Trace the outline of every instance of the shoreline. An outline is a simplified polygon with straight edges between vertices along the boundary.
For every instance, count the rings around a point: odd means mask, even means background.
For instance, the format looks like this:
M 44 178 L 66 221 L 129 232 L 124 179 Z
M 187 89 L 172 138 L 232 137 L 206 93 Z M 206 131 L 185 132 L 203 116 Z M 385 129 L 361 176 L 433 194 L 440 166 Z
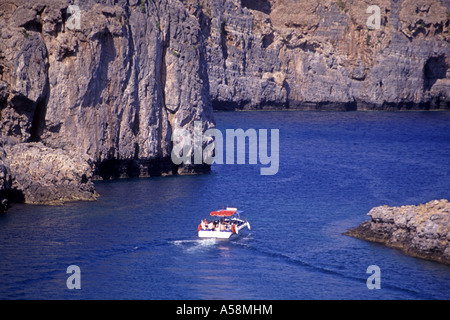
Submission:
M 341 109 L 331 110 L 327 109 L 322 110 L 300 109 L 283 108 L 283 109 L 279 108 L 277 109 L 266 108 L 262 109 L 244 109 L 222 110 L 214 110 L 214 113 L 219 113 L 224 112 L 222 113 L 237 112 L 272 112 L 276 111 L 283 112 L 304 112 L 321 113 L 319 112 L 328 113 L 334 112 L 339 113 L 363 112 L 378 113 L 407 113 L 412 112 L 410 113 L 419 112 L 441 112 L 445 113 L 450 112 L 450 109 L 408 109 L 386 110 L 382 109 L 378 110 L 374 109 L 368 110 L 339 110 Z
M 448 265 L 450 266 L 450 203 L 445 199 L 441 200 L 433 200 L 427 203 L 418 205 L 409 205 L 398 207 L 381 206 L 375 207 L 369 211 L 370 220 L 366 220 L 356 227 L 348 230 L 342 234 L 364 240 L 377 243 L 381 243 L 389 247 L 399 249 L 407 255 Z

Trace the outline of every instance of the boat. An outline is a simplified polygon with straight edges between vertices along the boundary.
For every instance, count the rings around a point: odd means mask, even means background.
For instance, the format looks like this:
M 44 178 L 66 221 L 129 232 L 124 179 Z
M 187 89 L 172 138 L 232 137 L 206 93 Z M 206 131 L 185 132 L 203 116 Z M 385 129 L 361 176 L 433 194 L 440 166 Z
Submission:
M 239 215 L 243 212 L 235 208 L 226 207 L 226 209 L 222 209 L 217 211 L 211 211 L 210 216 L 214 218 L 208 221 L 206 219 L 202 220 L 198 227 L 198 238 L 230 239 L 232 236 L 236 236 L 243 232 L 245 228 L 249 230 L 251 229 L 249 222 L 244 218 Z

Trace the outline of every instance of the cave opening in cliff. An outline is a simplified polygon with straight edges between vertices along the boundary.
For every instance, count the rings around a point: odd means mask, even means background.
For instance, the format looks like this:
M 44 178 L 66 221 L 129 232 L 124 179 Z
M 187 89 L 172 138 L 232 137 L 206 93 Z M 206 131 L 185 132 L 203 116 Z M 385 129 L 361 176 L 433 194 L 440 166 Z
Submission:
M 265 48 L 269 47 L 274 41 L 274 35 L 273 33 L 269 33 L 271 34 L 264 35 L 262 39 L 262 47 Z
M 35 111 L 31 122 L 30 135 L 29 141 L 32 142 L 39 142 L 45 125 L 45 118 L 47 106 L 47 100 L 48 102 L 47 96 L 37 102 Z
M 270 14 L 271 10 L 271 4 L 269 0 L 241 0 L 241 2 L 242 6 L 247 8 L 250 9 L 260 11 L 267 14 Z
M 445 55 L 441 55 L 436 57 L 430 57 L 426 62 L 424 66 L 423 72 L 424 86 L 424 90 L 426 91 L 430 90 L 437 80 L 446 78 L 447 70 L 449 66 L 446 63 Z

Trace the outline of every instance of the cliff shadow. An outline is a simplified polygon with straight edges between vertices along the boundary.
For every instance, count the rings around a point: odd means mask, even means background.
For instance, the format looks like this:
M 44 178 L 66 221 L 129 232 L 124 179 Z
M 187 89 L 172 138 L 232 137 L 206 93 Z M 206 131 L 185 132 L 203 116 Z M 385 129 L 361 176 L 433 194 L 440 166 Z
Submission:
M 104 90 L 108 85 L 108 74 L 109 64 L 115 60 L 116 56 L 116 51 L 112 34 L 106 28 L 106 31 L 99 32 L 92 37 L 92 40 L 98 41 L 101 47 L 100 52 L 100 58 L 96 69 L 93 71 L 92 76 L 87 87 L 88 89 L 85 95 L 86 99 L 82 101 L 82 106 L 95 106 L 102 103 L 103 101 L 109 97 L 102 97 Z
M 94 175 L 94 180 L 107 180 L 123 178 L 153 177 L 165 175 L 173 175 L 177 174 L 178 166 L 174 165 L 170 157 L 157 157 L 159 158 L 145 159 L 113 159 L 102 161 L 95 166 Z
M 271 4 L 269 0 L 241 0 L 241 5 L 249 9 L 260 11 L 267 14 L 270 14 L 271 10 Z
M 446 63 L 445 55 L 443 54 L 436 57 L 430 57 L 426 62 L 423 69 L 423 86 L 424 91 L 429 91 L 438 79 L 442 79 L 446 78 L 447 70 L 449 66 Z
M 25 203 L 25 196 L 22 190 L 14 189 L 7 189 L 3 192 L 3 196 L 7 199 L 9 203 Z

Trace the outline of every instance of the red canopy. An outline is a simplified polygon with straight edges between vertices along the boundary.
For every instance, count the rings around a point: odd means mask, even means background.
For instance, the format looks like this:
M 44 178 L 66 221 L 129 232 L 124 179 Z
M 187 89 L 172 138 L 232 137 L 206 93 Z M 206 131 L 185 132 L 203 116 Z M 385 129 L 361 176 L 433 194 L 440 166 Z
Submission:
M 220 210 L 218 211 L 213 211 L 209 214 L 212 216 L 231 216 L 236 213 L 236 210 Z

